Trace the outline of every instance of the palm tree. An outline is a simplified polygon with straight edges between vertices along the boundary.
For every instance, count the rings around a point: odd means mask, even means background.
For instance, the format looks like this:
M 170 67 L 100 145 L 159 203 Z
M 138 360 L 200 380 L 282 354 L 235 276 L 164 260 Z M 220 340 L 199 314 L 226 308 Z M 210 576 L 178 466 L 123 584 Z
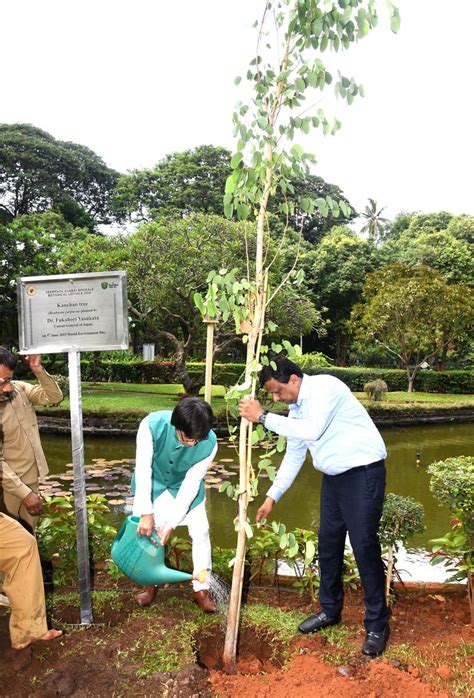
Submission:
M 365 207 L 365 211 L 360 214 L 366 221 L 360 232 L 368 233 L 368 237 L 372 239 L 375 242 L 380 242 L 383 240 L 386 229 L 390 221 L 386 218 L 382 217 L 382 213 L 386 207 L 383 207 L 378 210 L 377 202 L 374 199 L 368 198 L 369 204 Z

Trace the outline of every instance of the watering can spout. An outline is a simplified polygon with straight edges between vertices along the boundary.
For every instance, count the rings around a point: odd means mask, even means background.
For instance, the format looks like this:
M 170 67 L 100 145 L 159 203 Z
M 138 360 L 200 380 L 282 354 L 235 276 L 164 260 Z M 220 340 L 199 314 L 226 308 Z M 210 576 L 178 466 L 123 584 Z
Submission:
M 146 536 L 139 536 L 137 532 L 139 517 L 133 516 L 128 516 L 119 531 L 112 545 L 111 554 L 112 558 L 122 572 L 128 577 L 139 584 L 146 586 L 189 581 L 193 580 L 193 575 L 167 567 L 164 560 L 165 550 L 157 538 L 153 540 Z

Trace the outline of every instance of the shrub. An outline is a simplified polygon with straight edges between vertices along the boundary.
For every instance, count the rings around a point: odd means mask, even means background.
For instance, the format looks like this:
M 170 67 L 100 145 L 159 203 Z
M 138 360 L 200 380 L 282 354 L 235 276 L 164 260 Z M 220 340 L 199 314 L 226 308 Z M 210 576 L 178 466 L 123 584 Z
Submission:
M 405 544 L 414 534 L 423 532 L 424 509 L 421 503 L 409 497 L 405 497 L 391 493 L 387 493 L 384 499 L 383 511 L 379 529 L 379 538 L 382 546 L 386 547 L 388 560 L 386 578 L 386 600 L 388 605 L 390 600 L 390 592 L 396 561 L 396 555 L 401 544 Z
M 74 499 L 73 495 L 48 497 L 45 501 L 44 515 L 40 520 L 37 531 L 38 535 L 38 543 L 42 559 L 53 561 L 54 579 L 59 585 L 75 580 L 77 572 L 76 520 L 74 514 Z M 92 565 L 105 561 L 110 557 L 110 546 L 116 534 L 116 529 L 107 523 L 107 516 L 110 512 L 104 497 L 100 495 L 87 495 L 86 500 L 88 523 L 90 560 Z
M 311 353 L 306 353 L 299 357 L 297 362 L 301 369 L 305 372 L 307 368 L 322 367 L 330 367 L 333 363 L 327 356 L 320 352 L 315 352 Z
M 431 476 L 430 485 L 431 492 L 441 503 L 452 511 L 457 512 L 466 524 L 468 531 L 474 533 L 474 457 L 468 456 L 457 456 L 433 463 L 428 467 L 428 472 Z
M 377 380 L 367 382 L 364 386 L 364 390 L 367 395 L 370 399 L 374 401 L 381 401 L 387 392 L 388 388 L 386 382 L 380 379 L 375 379 Z
M 69 378 L 63 375 L 59 374 L 55 374 L 51 376 L 55 381 L 61 390 L 63 394 L 63 398 L 68 397 L 69 393 Z
M 431 560 L 433 564 L 442 563 L 450 566 L 455 573 L 453 579 L 459 580 L 467 578 L 467 587 L 471 616 L 471 623 L 474 623 L 474 457 L 465 456 L 447 458 L 443 461 L 435 462 L 428 467 L 428 472 L 431 476 L 430 489 L 439 502 L 450 509 L 454 516 L 452 529 L 444 537 L 432 540 L 434 554 Z

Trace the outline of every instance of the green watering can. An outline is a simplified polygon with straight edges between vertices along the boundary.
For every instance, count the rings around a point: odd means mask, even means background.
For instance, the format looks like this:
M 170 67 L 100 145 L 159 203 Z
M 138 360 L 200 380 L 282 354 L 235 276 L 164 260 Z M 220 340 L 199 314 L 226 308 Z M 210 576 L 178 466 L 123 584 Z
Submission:
M 146 586 L 189 581 L 193 579 L 193 575 L 167 567 L 164 560 L 165 549 L 157 536 L 152 540 L 147 536 L 137 535 L 137 529 L 140 518 L 136 516 L 128 516 L 122 525 L 112 545 L 111 552 L 112 558 L 122 572 L 128 577 L 139 584 Z

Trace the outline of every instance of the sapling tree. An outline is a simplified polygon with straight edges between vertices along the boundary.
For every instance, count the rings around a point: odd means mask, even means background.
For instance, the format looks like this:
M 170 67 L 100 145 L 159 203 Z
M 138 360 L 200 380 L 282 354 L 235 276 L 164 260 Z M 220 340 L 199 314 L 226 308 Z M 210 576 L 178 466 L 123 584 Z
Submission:
M 432 540 L 434 554 L 431 559 L 432 564 L 442 563 L 450 566 L 454 573 L 451 579 L 456 581 L 467 579 L 467 588 L 471 617 L 471 623 L 474 624 L 474 457 L 470 456 L 449 457 L 443 461 L 432 463 L 428 468 L 428 472 L 431 476 L 430 485 L 430 490 L 440 503 L 448 508 L 453 514 L 452 529 L 442 537 Z
M 308 196 L 299 197 L 292 184 L 295 178 L 305 178 L 315 157 L 295 140 L 319 129 L 325 134 L 335 134 L 341 122 L 329 118 L 318 105 L 320 93 L 333 83 L 337 95 L 350 104 L 364 90 L 355 80 L 339 73 L 335 81 L 320 56 L 329 48 L 336 51 L 349 49 L 352 44 L 365 36 L 378 22 L 375 0 L 278 0 L 265 2 L 262 20 L 254 25 L 258 28 L 256 53 L 246 74 L 251 90 L 250 103 L 239 103 L 233 117 L 237 147 L 231 159 L 232 172 L 225 183 L 224 212 L 229 217 L 236 216 L 255 231 L 255 256 L 247 259 L 247 276 L 243 279 L 223 268 L 209 277 L 209 289 L 205 298 L 197 294 L 195 300 L 202 312 L 212 318 L 232 316 L 247 348 L 245 374 L 242 384 L 232 389 L 227 397 L 230 404 L 244 395 L 255 396 L 257 375 L 262 365 L 270 363 L 269 353 L 277 354 L 285 349 L 290 357 L 301 352 L 289 344 L 274 342 L 269 346 L 264 343 L 264 335 L 275 331 L 276 327 L 266 321 L 266 311 L 284 284 L 302 282 L 304 275 L 293 266 L 277 285 L 269 285 L 269 273 L 278 254 L 269 244 L 272 232 L 268 214 L 270 201 L 279 199 L 279 211 L 289 219 L 296 210 L 310 214 L 317 209 L 324 216 L 350 215 L 346 202 L 329 196 L 314 199 Z M 225 671 L 234 671 L 247 534 L 253 535 L 247 516 L 248 501 L 257 493 L 258 482 L 257 471 L 272 467 L 264 457 L 255 470 L 252 464 L 252 446 L 263 438 L 263 427 L 259 424 L 255 429 L 243 418 L 240 423 L 239 442 L 240 481 L 235 495 L 238 499 L 237 544 L 223 660 Z M 397 31 L 399 23 L 398 10 L 389 3 L 393 30 Z
M 388 561 L 386 575 L 386 589 L 385 593 L 388 606 L 390 602 L 390 593 L 396 561 L 396 555 L 401 544 L 405 545 L 414 534 L 423 532 L 424 509 L 421 503 L 409 497 L 405 497 L 391 493 L 387 493 L 384 499 L 383 511 L 380 523 L 379 536 L 382 546 L 387 548 Z

